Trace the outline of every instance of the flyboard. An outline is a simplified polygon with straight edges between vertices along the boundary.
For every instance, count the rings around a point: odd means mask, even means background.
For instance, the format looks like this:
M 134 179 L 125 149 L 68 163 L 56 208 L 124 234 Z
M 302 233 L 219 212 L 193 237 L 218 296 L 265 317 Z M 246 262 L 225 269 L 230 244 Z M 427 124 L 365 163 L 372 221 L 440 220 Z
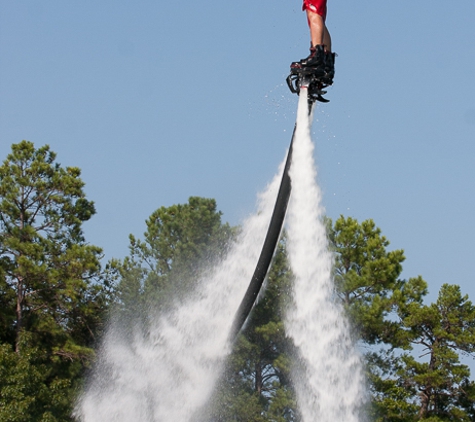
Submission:
M 293 144 L 296 132 L 297 124 L 295 124 L 293 133 L 275 205 L 263 246 L 254 272 L 249 285 L 242 301 L 236 313 L 230 333 L 229 340 L 234 341 L 245 323 L 257 299 L 269 269 L 282 229 L 291 192 L 291 180 L 289 174 L 292 158 L 292 154 Z M 292 93 L 300 94 L 301 88 L 305 88 L 307 94 L 310 114 L 315 101 L 327 102 L 329 101 L 321 96 L 326 93 L 323 89 L 332 84 L 332 78 L 328 78 L 327 74 L 323 73 L 319 70 L 306 67 L 295 67 L 292 63 L 290 75 L 285 79 Z

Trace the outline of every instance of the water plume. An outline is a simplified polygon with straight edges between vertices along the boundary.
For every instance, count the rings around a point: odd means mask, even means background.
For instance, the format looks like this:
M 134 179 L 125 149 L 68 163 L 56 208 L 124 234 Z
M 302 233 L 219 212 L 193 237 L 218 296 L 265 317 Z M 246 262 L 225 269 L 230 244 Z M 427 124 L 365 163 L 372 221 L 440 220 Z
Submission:
M 287 215 L 288 233 L 288 249 L 290 264 L 294 275 L 293 302 L 287 314 L 286 323 L 286 331 L 293 340 L 298 352 L 298 356 L 295 366 L 294 384 L 296 389 L 299 409 L 304 422 L 318 421 L 322 422 L 339 421 L 351 422 L 359 420 L 358 412 L 363 400 L 363 379 L 360 358 L 350 335 L 350 329 L 342 308 L 335 294 L 332 276 L 332 257 L 328 244 L 323 218 L 322 194 L 317 183 L 317 175 L 313 152 L 314 148 L 310 134 L 310 121 L 305 89 L 300 95 L 297 119 L 297 128 L 294 141 L 292 165 L 290 171 L 292 183 L 292 194 Z
M 84 422 L 147 422 L 192 421 L 193 417 L 207 401 L 220 374 L 223 359 L 229 352 L 228 336 L 234 316 L 252 275 L 268 225 L 283 170 L 283 162 L 279 172 L 258 199 L 257 212 L 244 222 L 241 232 L 224 261 L 210 271 L 211 275 L 200 280 L 194 294 L 185 301 L 166 313 L 148 310 L 149 327 L 125 327 L 112 318 L 98 354 L 98 359 L 88 383 L 75 408 L 74 417 Z
M 183 422 L 196 421 L 203 407 L 208 403 L 230 347 L 228 337 L 235 315 L 252 275 L 267 231 L 283 169 L 283 162 L 279 172 L 259 198 L 257 212 L 245 221 L 240 234 L 224 260 L 199 281 L 193 294 L 167 311 L 142 310 L 149 322 L 147 327 L 123 324 L 112 318 L 98 353 L 98 359 L 88 383 L 75 408 L 74 417 L 83 422 Z M 297 352 L 293 381 L 296 389 L 299 409 L 303 422 L 355 422 L 359 420 L 358 412 L 364 396 L 362 365 L 350 334 L 350 328 L 335 294 L 332 279 L 332 259 L 323 222 L 324 211 L 314 162 L 306 93 L 304 88 L 300 96 L 291 170 L 292 191 L 287 218 L 289 260 L 294 278 L 292 302 L 285 321 L 287 334 L 293 339 Z

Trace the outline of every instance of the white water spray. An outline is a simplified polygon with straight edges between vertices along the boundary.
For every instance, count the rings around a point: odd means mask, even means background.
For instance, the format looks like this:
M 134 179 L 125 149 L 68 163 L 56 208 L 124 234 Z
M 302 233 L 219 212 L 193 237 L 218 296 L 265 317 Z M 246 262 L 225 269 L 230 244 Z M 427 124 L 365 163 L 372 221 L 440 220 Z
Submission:
M 195 420 L 194 416 L 207 401 L 220 374 L 222 361 L 229 351 L 227 341 L 233 319 L 254 270 L 272 212 L 283 169 L 282 163 L 280 172 L 259 199 L 258 212 L 244 223 L 242 233 L 225 260 L 215 268 L 211 277 L 201 281 L 196 295 L 167 314 L 158 316 L 146 335 L 140 330 L 135 331 L 132 342 L 119 326 L 111 323 L 100 350 L 94 375 L 76 407 L 75 417 L 82 422 L 168 422 L 172 421 L 183 422 Z
M 293 159 L 290 171 L 292 183 L 292 193 L 287 217 L 288 227 L 288 248 L 290 264 L 295 278 L 293 290 L 293 304 L 289 310 L 286 322 L 286 331 L 293 340 L 299 353 L 295 383 L 299 407 L 304 422 L 354 422 L 358 421 L 358 407 L 361 406 L 364 394 L 362 368 L 359 356 L 351 339 L 349 327 L 335 296 L 332 278 L 332 257 L 328 249 L 326 231 L 322 220 L 324 213 L 321 202 L 321 192 L 316 181 L 316 169 L 313 157 L 313 144 L 311 140 L 306 90 L 301 93 L 298 107 L 297 126 L 293 149 Z
M 281 170 L 260 198 L 257 213 L 245 222 L 240 237 L 225 260 L 215 268 L 211 277 L 201 281 L 196 295 L 166 314 L 158 315 L 146 334 L 138 329 L 133 336 L 126 336 L 119 325 L 111 324 L 101 347 L 94 375 L 76 407 L 75 417 L 82 422 L 187 422 L 196 420 L 196 414 L 207 402 L 220 373 L 223 360 L 228 352 L 227 337 L 235 315 L 256 265 L 273 209 L 283 168 L 282 163 Z M 295 379 L 299 407 L 304 422 L 356 422 L 358 405 L 362 402 L 363 393 L 361 364 L 349 334 L 349 329 L 341 310 L 335 301 L 331 276 L 332 261 L 322 221 L 321 193 L 317 185 L 305 91 L 300 97 L 291 171 L 292 189 L 288 215 L 288 238 L 289 256 L 295 279 L 293 307 L 289 312 L 286 323 L 288 334 L 293 338 L 299 353 L 298 375 Z

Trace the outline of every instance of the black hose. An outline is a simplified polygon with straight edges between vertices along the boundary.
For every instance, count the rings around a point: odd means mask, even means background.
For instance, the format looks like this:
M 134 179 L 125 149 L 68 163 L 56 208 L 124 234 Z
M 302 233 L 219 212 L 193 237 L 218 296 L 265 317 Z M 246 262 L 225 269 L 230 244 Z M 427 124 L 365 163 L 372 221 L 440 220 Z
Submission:
M 285 217 L 288 203 L 291 191 L 291 182 L 289 174 L 290 165 L 291 165 L 293 143 L 296 130 L 296 125 L 294 129 L 290 146 L 286 161 L 278 194 L 272 216 L 262 250 L 255 270 L 248 288 L 236 314 L 230 334 L 230 340 L 234 340 L 242 328 L 248 317 L 257 298 L 271 263 L 280 235 Z

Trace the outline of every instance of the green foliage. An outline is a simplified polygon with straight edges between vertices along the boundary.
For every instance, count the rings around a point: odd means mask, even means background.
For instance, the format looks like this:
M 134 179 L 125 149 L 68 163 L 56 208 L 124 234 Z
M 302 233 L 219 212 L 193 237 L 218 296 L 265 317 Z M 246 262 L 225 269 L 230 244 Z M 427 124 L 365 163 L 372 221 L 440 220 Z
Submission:
M 396 346 L 404 346 L 406 336 L 401 331 L 398 322 L 389 317 L 400 301 L 408 300 L 420 302 L 427 291 L 425 283 L 420 279 L 408 282 L 399 279 L 402 269 L 402 263 L 405 258 L 402 250 L 390 251 L 385 250 L 390 243 L 381 233 L 372 220 L 367 220 L 361 223 L 350 217 L 346 218 L 342 216 L 335 222 L 334 227 L 329 226 L 329 238 L 335 253 L 335 270 L 334 280 L 341 299 L 347 310 L 360 338 L 366 343 L 371 344 L 386 343 Z
M 0 396 L 0 421 L 4 422 L 23 421 L 27 422 L 32 421 L 51 422 L 69 420 L 69 413 L 74 391 L 72 387 L 73 373 L 69 372 L 68 376 L 60 376 L 51 369 L 49 357 L 45 352 L 37 348 L 32 349 L 23 347 L 21 354 L 15 352 L 7 345 L 0 345 L 0 377 L 1 381 Z
M 215 200 L 191 196 L 188 203 L 159 208 L 146 220 L 147 230 L 142 241 L 130 234 L 130 255 L 121 262 L 116 261 L 111 264 L 119 273 L 118 302 L 122 305 L 122 309 L 132 317 L 130 310 L 134 313 L 145 306 L 164 309 L 173 301 L 178 300 L 192 290 L 203 271 L 211 264 L 224 255 L 234 231 L 229 225 L 221 222 L 222 213 L 217 211 Z
M 68 419 L 74 385 L 79 381 L 83 369 L 93 357 L 92 343 L 107 304 L 107 297 L 101 284 L 99 259 L 101 252 L 99 248 L 86 244 L 81 227 L 95 212 L 94 204 L 86 199 L 79 169 L 74 167 L 63 168 L 55 161 L 56 157 L 47 145 L 36 150 L 30 141 L 12 145 L 12 151 L 0 168 L 0 289 L 1 295 L 0 326 L 1 358 L 3 362 L 0 398 L 5 405 L 0 408 L 0 420 L 54 421 Z
M 392 351 L 380 351 L 366 353 L 366 359 L 368 383 L 372 399 L 366 411 L 371 420 L 377 421 L 406 422 L 417 420 L 418 406 L 416 402 L 417 395 L 417 391 L 409 385 L 405 385 L 401 380 L 396 377 L 397 372 L 400 366 L 399 360 Z
M 424 361 L 417 360 L 413 354 L 403 354 L 401 358 L 402 366 L 398 374 L 403 382 L 418 391 L 420 404 L 419 414 L 420 418 L 427 419 L 438 416 L 442 420 L 450 420 L 467 421 L 472 420 L 475 399 L 474 390 L 475 384 L 470 381 L 470 371 L 468 366 L 460 363 L 460 353 L 474 357 L 475 347 L 475 308 L 466 296 L 462 296 L 459 286 L 444 284 L 441 289 L 436 303 L 424 306 L 413 303 L 402 307 L 400 314 L 402 318 L 402 326 L 412 334 L 412 344 L 417 346 L 421 351 Z
M 385 251 L 389 243 L 370 219 L 361 223 L 351 218 L 340 217 L 332 228 L 329 224 L 329 235 L 335 251 L 335 280 L 339 294 L 355 327 L 359 341 L 365 346 L 382 345 L 381 350 L 375 351 L 373 346 L 365 356 L 372 399 L 368 412 L 375 421 L 414 421 L 420 419 L 438 421 L 458 421 L 473 420 L 475 397 L 473 393 L 475 385 L 470 380 L 470 372 L 467 366 L 460 363 L 459 357 L 461 353 L 473 356 L 475 345 L 475 319 L 474 308 L 466 296 L 462 296 L 458 286 L 443 285 L 436 303 L 428 305 L 422 304 L 427 291 L 427 283 L 420 277 L 405 280 L 399 279 L 404 258 L 403 251 Z

